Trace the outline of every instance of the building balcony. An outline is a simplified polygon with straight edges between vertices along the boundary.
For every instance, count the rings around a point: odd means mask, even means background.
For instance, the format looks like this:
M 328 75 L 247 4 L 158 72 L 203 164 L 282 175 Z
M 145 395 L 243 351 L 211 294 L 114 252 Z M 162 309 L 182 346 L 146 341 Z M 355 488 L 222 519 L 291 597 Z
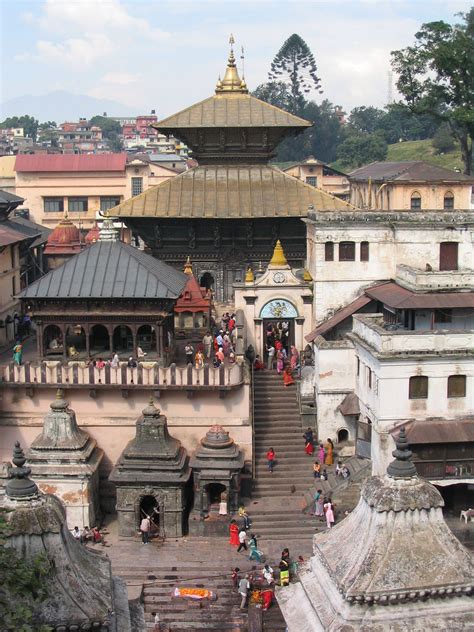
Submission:
M 438 271 L 426 271 L 402 264 L 399 264 L 396 270 L 396 282 L 412 291 L 422 291 L 465 290 L 471 291 L 474 286 L 474 271 L 465 269 L 463 270 Z
M 408 330 L 403 328 L 393 330 L 391 324 L 384 323 L 383 314 L 354 314 L 353 319 L 353 326 L 352 333 L 348 335 L 353 341 L 369 347 L 372 352 L 378 355 L 398 355 L 405 354 L 434 355 L 451 354 L 474 355 L 474 330 Z
M 474 459 L 468 459 L 446 460 L 418 461 L 414 458 L 413 460 L 417 470 L 418 475 L 429 480 L 456 479 L 465 479 L 474 478 Z
M 222 365 L 218 368 L 207 366 L 197 369 L 192 366 L 179 367 L 174 364 L 163 368 L 157 361 L 139 362 L 137 367 L 129 368 L 125 362 L 116 368 L 109 366 L 100 369 L 90 363 L 82 361 L 70 361 L 50 360 L 52 361 L 26 362 L 20 366 L 14 364 L 0 365 L 0 381 L 3 386 L 28 388 L 63 387 L 96 390 L 119 388 L 124 391 L 146 389 L 157 391 L 166 391 L 181 390 L 190 392 L 195 391 L 227 391 L 240 387 L 244 381 L 243 366 L 238 364 L 230 365 Z

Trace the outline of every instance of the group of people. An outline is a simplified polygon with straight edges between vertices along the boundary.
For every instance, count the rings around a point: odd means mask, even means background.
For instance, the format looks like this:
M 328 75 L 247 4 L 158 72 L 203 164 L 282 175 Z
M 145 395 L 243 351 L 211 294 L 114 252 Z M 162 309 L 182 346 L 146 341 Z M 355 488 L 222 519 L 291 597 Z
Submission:
M 229 527 L 230 537 L 230 544 L 237 547 L 237 552 L 244 550 L 250 552 L 249 557 L 250 560 L 254 560 L 260 563 L 263 561 L 263 553 L 258 547 L 257 538 L 255 534 L 251 533 L 249 539 L 247 532 L 250 527 L 250 523 L 247 515 L 247 520 L 239 527 L 236 520 L 232 519 Z
M 328 528 L 332 527 L 335 521 L 335 508 L 331 498 L 327 496 L 324 496 L 322 490 L 318 489 L 314 495 L 314 508 L 312 514 L 321 520 L 325 519 Z
M 212 361 L 213 366 L 217 368 L 226 361 L 230 364 L 236 363 L 235 348 L 237 337 L 237 332 L 235 314 L 224 313 L 220 322 L 220 327 L 216 327 L 213 333 L 209 330 L 204 335 L 201 343 L 198 344 L 196 350 L 191 341 L 187 342 L 184 348 L 185 358 L 186 364 L 192 364 L 198 369 L 204 367 L 206 361 Z
M 78 526 L 75 526 L 71 532 L 74 538 L 82 543 L 90 542 L 94 544 L 103 542 L 103 538 L 98 527 L 96 526 L 91 529 L 86 525 L 82 531 Z
M 300 369 L 300 355 L 295 345 L 288 346 L 288 341 L 289 331 L 287 322 L 282 321 L 275 324 L 269 324 L 266 333 L 266 341 L 267 369 L 272 371 L 275 367 L 275 360 L 277 373 L 283 375 L 283 381 L 285 386 L 289 386 L 294 383 L 294 376 L 297 375 Z M 265 367 L 259 356 L 257 356 L 254 365 L 255 370 L 263 370 Z

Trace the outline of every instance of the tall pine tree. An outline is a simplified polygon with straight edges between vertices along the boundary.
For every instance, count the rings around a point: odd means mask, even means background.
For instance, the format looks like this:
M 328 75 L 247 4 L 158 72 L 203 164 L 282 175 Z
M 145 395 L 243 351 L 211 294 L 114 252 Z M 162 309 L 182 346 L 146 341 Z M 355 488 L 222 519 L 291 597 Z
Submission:
M 272 82 L 283 82 L 288 85 L 291 98 L 290 108 L 293 113 L 298 114 L 302 111 L 306 103 L 305 96 L 313 90 L 317 90 L 322 93 L 320 79 L 317 74 L 317 67 L 313 54 L 304 40 L 298 34 L 293 34 L 286 40 L 273 60 L 271 64 L 271 69 L 269 73 L 269 80 Z

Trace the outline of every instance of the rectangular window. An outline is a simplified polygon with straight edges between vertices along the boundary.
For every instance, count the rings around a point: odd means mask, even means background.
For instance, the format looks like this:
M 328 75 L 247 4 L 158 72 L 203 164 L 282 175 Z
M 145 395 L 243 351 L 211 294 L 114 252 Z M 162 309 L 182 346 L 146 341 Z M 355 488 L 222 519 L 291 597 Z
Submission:
M 369 242 L 365 241 L 360 243 L 360 261 L 369 261 Z
M 361 375 L 360 374 L 360 358 L 358 357 L 356 357 L 356 362 L 357 376 Z
M 88 197 L 68 197 L 68 212 L 87 212 L 88 208 Z
M 355 261 L 355 242 L 346 241 L 348 242 L 340 242 L 339 247 L 339 261 Z
M 332 242 L 326 242 L 325 245 L 325 261 L 333 261 L 334 259 L 334 243 Z
M 44 212 L 64 212 L 64 201 L 62 197 L 44 197 Z
M 317 185 L 317 177 L 315 176 L 310 176 L 306 177 L 306 183 L 312 186 L 316 187 Z
M 435 324 L 442 323 L 451 323 L 452 321 L 452 310 L 446 308 L 442 310 L 435 310 L 434 315 L 434 320 Z
M 448 377 L 447 396 L 449 398 L 461 398 L 466 397 L 466 375 L 453 375 Z
M 12 280 L 12 297 L 16 297 L 15 296 L 17 293 L 16 275 L 13 275 Z
M 102 212 L 110 209 L 120 204 L 121 199 L 120 196 L 110 197 L 105 197 L 101 196 L 100 199 L 100 209 Z
M 409 381 L 409 399 L 427 399 L 428 395 L 428 376 L 412 376 Z
M 369 367 L 368 369 L 368 388 L 371 389 L 372 389 L 372 371 Z
M 132 197 L 141 194 L 143 191 L 143 178 L 141 177 L 132 177 L 131 180 L 131 191 Z

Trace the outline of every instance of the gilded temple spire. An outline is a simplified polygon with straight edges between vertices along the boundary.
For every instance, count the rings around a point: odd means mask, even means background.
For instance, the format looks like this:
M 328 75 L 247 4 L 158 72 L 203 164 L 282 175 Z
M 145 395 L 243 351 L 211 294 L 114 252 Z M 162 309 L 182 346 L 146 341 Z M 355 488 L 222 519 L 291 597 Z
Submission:
M 231 34 L 229 39 L 230 49 L 226 71 L 223 80 L 219 78 L 216 87 L 216 94 L 227 93 L 231 92 L 241 94 L 248 94 L 248 89 L 245 80 L 240 78 L 236 65 L 235 57 L 233 47 L 235 41 L 233 35 Z

